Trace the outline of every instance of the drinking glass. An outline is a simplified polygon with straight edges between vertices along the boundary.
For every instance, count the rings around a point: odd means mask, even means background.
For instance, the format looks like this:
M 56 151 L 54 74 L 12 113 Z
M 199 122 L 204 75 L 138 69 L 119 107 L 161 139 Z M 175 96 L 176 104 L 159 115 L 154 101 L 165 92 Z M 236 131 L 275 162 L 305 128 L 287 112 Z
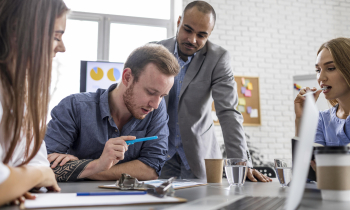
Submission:
M 225 159 L 224 162 L 225 171 L 228 182 L 230 186 L 242 186 L 244 183 L 246 179 L 247 169 L 247 161 L 246 159 L 234 158 L 227 158 L 229 159 Z
M 275 169 L 277 176 L 278 179 L 282 187 L 286 187 L 290 185 L 289 184 L 292 178 L 292 160 L 290 159 L 274 159 Z

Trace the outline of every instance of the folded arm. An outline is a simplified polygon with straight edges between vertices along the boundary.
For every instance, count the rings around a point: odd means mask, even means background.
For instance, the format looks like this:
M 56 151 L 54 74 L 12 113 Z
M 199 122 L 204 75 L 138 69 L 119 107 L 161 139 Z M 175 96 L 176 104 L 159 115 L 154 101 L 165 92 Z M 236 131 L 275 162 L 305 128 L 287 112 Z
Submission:
M 118 138 L 110 139 L 106 144 L 104 150 L 100 158 L 95 160 L 89 159 L 84 159 L 78 160 L 77 158 L 64 164 L 61 164 L 53 168 L 55 173 L 57 181 L 74 181 L 85 178 L 96 180 L 115 180 L 119 179 L 122 173 L 126 173 L 141 180 L 157 179 L 158 175 L 155 169 L 139 160 L 142 160 L 148 163 L 148 159 L 143 159 L 130 161 L 125 163 L 117 164 L 119 161 L 124 159 L 124 153 L 129 149 L 125 142 L 127 140 L 132 140 L 136 138 L 132 136 L 123 136 Z M 66 154 L 54 154 L 49 157 L 53 157 L 57 160 L 60 156 L 67 156 Z M 53 158 L 50 162 L 56 163 Z
M 80 174 L 82 179 L 85 176 L 90 179 L 95 180 L 116 180 L 120 178 L 122 173 L 126 173 L 140 180 L 151 180 L 156 179 L 158 178 L 158 174 L 156 172 L 153 168 L 138 160 L 135 160 L 124 163 L 115 165 L 108 170 L 107 171 L 103 171 L 99 173 L 91 175 L 88 175 L 89 171 L 87 168 L 85 173 Z M 90 166 L 93 167 L 93 161 Z
M 93 160 L 91 159 L 82 159 L 84 160 L 80 160 L 70 161 L 65 164 L 61 166 L 60 165 L 53 168 L 56 178 L 57 181 L 62 182 L 72 181 L 76 181 L 80 179 L 85 178 L 80 176 L 91 162 L 93 162 Z
M 148 180 L 157 179 L 158 176 L 154 169 L 138 160 L 135 160 L 124 163 L 119 164 L 112 166 L 109 170 L 101 171 L 101 165 L 99 160 L 83 159 L 85 160 L 79 160 L 71 161 L 62 166 L 58 166 L 53 169 L 56 176 L 57 181 L 61 182 L 72 181 L 76 181 L 80 179 L 87 178 L 93 180 L 116 180 L 120 178 L 122 173 L 126 173 L 141 180 Z

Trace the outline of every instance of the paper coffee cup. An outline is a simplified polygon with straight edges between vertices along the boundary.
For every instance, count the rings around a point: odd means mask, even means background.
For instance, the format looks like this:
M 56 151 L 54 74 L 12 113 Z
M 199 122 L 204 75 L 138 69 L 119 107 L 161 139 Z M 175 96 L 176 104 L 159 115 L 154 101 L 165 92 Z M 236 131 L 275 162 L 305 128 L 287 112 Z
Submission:
M 206 173 L 207 179 L 207 183 L 222 183 L 223 169 L 223 159 L 205 159 Z
M 340 147 L 320 147 L 315 150 L 315 155 L 317 168 L 316 172 L 317 176 L 317 185 L 320 190 L 322 195 L 322 199 L 326 200 L 341 201 L 350 201 L 350 181 L 349 177 L 350 173 L 350 152 L 349 147 L 342 146 Z

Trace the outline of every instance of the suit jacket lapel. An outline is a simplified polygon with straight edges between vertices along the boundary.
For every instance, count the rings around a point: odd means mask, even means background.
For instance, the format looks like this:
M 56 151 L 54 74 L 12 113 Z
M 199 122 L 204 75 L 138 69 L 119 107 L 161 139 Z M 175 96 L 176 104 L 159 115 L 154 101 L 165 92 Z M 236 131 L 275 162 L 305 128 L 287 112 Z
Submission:
M 160 43 L 169 50 L 170 53 L 174 54 L 175 46 L 176 37 L 174 37 L 167 40 L 163 41 L 160 42 Z M 168 94 L 165 98 L 166 106 L 168 107 L 169 96 Z
M 168 49 L 170 53 L 174 54 L 175 46 L 176 37 L 172 37 L 174 38 L 171 38 L 167 40 L 159 42 L 161 44 Z
M 207 43 L 201 50 L 197 52 L 190 64 L 185 75 L 183 83 L 181 87 L 180 93 L 180 97 L 181 99 L 182 95 L 188 86 L 191 81 L 192 81 L 199 71 L 203 63 L 206 56 L 207 48 Z

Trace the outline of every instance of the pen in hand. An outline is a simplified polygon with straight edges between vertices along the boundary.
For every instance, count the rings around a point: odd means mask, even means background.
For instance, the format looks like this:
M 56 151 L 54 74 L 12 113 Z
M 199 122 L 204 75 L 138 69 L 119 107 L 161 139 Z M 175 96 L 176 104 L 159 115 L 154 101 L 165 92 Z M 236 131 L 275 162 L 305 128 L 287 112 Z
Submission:
M 141 142 L 145 141 L 158 139 L 158 136 L 154 136 L 150 137 L 140 138 L 138 139 L 126 141 L 127 145 L 129 145 L 139 142 Z
M 315 90 L 316 91 L 311 91 L 306 93 L 303 95 L 302 96 L 310 95 L 315 93 L 320 90 L 325 90 L 328 88 L 324 87 L 323 88 Z

